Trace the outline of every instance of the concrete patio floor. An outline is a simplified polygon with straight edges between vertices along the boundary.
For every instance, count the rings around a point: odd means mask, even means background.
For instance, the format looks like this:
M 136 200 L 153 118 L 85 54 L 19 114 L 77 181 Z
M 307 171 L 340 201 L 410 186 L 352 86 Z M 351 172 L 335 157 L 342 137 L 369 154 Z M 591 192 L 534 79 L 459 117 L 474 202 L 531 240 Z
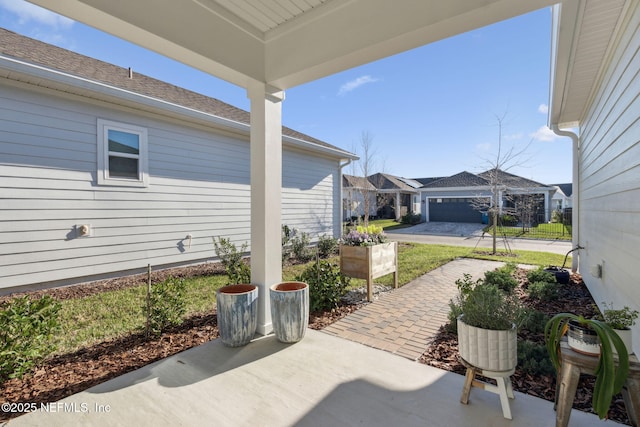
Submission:
M 314 330 L 309 330 L 300 343 L 288 345 L 279 343 L 273 335 L 257 339 L 242 348 L 227 348 L 218 339 L 165 359 L 72 396 L 50 406 L 50 413 L 39 411 L 24 415 L 8 423 L 9 427 L 30 426 L 205 426 L 472 426 L 551 426 L 556 423 L 552 403 L 516 392 L 511 404 L 514 420 L 503 419 L 498 396 L 479 389 L 472 389 L 469 405 L 459 404 L 464 377 L 415 362 L 404 357 Z M 604 424 L 596 416 L 573 410 L 570 426 L 595 426 Z M 609 420 L 606 425 L 617 425 Z

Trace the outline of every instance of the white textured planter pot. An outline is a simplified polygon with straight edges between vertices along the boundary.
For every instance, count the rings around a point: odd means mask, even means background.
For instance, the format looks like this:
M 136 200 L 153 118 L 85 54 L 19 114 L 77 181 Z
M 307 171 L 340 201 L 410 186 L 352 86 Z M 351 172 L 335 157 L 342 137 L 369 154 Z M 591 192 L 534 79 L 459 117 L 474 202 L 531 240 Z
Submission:
M 509 330 L 491 330 L 474 327 L 466 324 L 463 320 L 463 316 L 460 316 L 457 321 L 458 339 L 459 353 L 462 358 L 471 365 L 484 370 L 500 372 L 513 370 L 517 363 L 517 335 L 515 325 Z
M 217 317 L 217 321 L 220 337 L 223 343 L 230 347 L 237 347 L 245 345 L 251 341 L 255 334 L 257 327 L 258 303 L 258 290 L 257 286 L 249 284 L 238 284 L 223 287 L 217 290 L 216 295 Z
M 285 343 L 292 343 L 300 341 L 304 336 L 308 327 L 309 313 L 309 288 L 307 283 L 301 282 L 284 282 L 270 286 L 270 301 L 271 311 L 274 333 L 278 340 Z
M 632 330 L 630 329 L 624 329 L 622 330 L 618 329 L 614 329 L 614 330 L 618 335 L 624 343 L 627 350 L 628 354 L 632 354 L 633 353 L 632 342 Z M 617 352 L 612 342 L 613 353 L 617 355 Z

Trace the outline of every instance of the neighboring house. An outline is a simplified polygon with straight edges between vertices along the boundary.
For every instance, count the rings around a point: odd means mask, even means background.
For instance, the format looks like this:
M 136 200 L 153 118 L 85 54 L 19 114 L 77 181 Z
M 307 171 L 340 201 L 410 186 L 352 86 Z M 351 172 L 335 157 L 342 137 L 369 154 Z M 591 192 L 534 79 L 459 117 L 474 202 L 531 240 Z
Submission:
M 150 264 L 155 268 L 202 262 L 214 258 L 213 236 L 226 236 L 239 245 L 250 240 L 250 175 L 249 113 L 222 102 L 131 71 L 0 29 L 0 238 L 0 292 L 73 283 L 141 271 Z M 338 236 L 341 229 L 341 161 L 357 157 L 334 146 L 283 127 L 282 223 L 316 235 L 323 234 Z
M 625 307 L 640 308 L 640 289 L 636 268 L 640 243 L 640 72 L 640 3 L 636 0 L 610 0 L 605 2 L 590 0 L 577 2 L 565 2 L 553 8 L 553 19 L 551 100 L 549 107 L 549 127 L 561 135 L 571 137 L 573 141 L 573 244 L 580 249 L 573 253 L 574 268 L 578 268 L 596 303 L 601 304 L 605 302 L 619 308 Z M 640 350 L 640 322 L 633 327 L 633 340 L 636 353 Z
M 572 208 L 572 195 L 573 185 L 570 183 L 563 184 L 553 184 L 552 186 L 557 188 L 556 192 L 552 195 L 552 209 L 555 210 L 562 211 L 569 208 Z
M 497 172 L 491 171 L 475 174 L 464 171 L 448 177 L 436 178 L 418 178 L 414 180 L 424 184 L 420 189 L 420 199 L 423 206 L 422 217 L 424 221 L 435 222 L 439 221 L 479 223 L 488 221 L 485 215 L 474 206 L 481 202 L 488 204 L 493 196 L 492 183 L 499 183 L 499 191 L 500 195 L 498 205 L 501 210 L 507 211 L 507 208 L 514 208 L 517 201 L 525 196 L 534 196 L 539 198 L 539 221 L 550 221 L 551 196 L 557 191 L 555 187 L 545 185 L 522 177 L 499 170 Z M 495 180 L 491 177 L 495 172 Z
M 365 199 L 369 199 L 368 210 L 369 214 L 372 218 L 377 215 L 376 190 L 375 186 L 369 182 L 366 178 L 343 174 L 342 188 L 343 194 L 343 219 L 348 220 L 359 217 L 363 217 L 365 212 Z
M 414 180 L 383 173 L 376 173 L 368 177 L 368 180 L 376 187 L 378 196 L 378 216 L 384 218 L 392 218 L 398 220 L 409 213 L 420 214 L 419 193 L 418 189 L 423 185 L 419 182 Z

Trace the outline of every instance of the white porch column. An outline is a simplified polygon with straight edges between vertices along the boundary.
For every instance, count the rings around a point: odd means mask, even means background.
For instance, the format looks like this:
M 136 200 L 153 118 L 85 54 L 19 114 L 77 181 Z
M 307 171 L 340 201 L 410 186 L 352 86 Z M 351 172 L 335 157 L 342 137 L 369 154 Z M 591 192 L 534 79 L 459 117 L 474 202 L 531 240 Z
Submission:
M 281 214 L 282 159 L 282 124 L 281 103 L 284 98 L 284 92 L 259 82 L 253 82 L 247 90 L 251 106 L 251 117 L 250 121 L 251 131 L 250 141 L 251 185 L 251 282 L 259 287 L 259 304 L 257 333 L 265 335 L 273 332 L 268 291 L 271 285 L 282 281 Z
M 551 220 L 551 216 L 550 195 L 551 194 L 549 191 L 545 191 L 544 194 L 544 202 L 545 222 L 549 223 L 548 222 Z
M 399 221 L 401 217 L 401 211 L 400 213 L 401 207 L 400 192 L 396 192 L 395 203 L 395 217 L 396 221 Z

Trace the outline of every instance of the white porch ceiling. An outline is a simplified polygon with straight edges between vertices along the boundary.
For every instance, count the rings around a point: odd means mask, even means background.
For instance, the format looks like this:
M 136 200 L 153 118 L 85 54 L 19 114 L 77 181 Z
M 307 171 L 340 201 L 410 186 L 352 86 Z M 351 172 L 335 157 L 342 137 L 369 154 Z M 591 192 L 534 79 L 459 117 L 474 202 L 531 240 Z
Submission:
M 145 0 L 125 1 L 103 0 L 28 0 L 36 4 L 152 50 L 245 88 L 255 81 L 269 84 L 279 89 L 285 89 L 445 38 L 551 5 L 557 0 L 260 0 Z

